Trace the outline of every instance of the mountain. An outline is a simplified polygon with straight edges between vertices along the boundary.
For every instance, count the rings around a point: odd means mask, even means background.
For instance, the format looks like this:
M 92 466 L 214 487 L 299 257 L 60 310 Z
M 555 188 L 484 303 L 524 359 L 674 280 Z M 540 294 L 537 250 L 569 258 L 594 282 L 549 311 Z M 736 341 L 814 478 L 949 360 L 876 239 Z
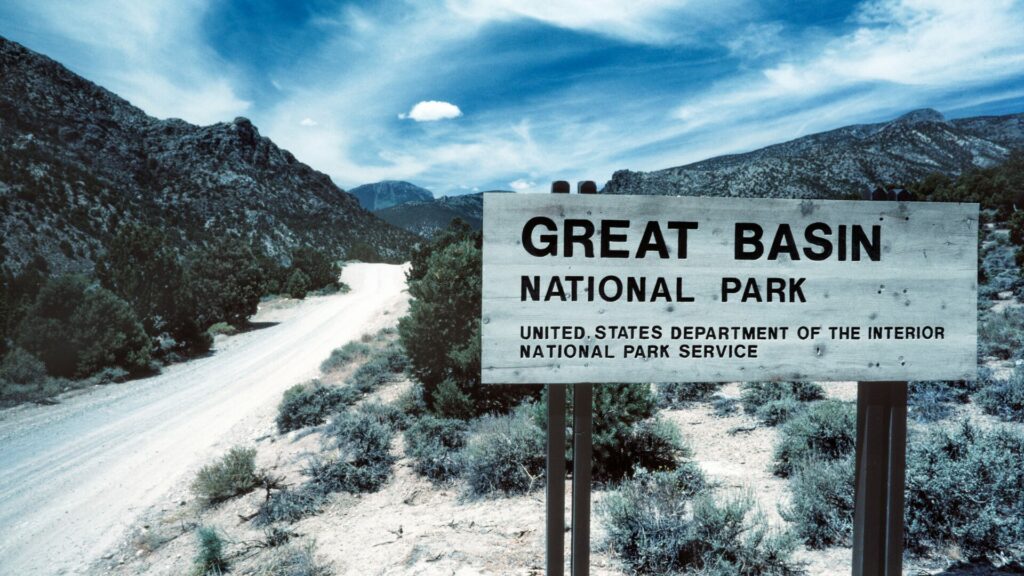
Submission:
M 948 120 L 935 110 L 915 110 L 890 122 L 849 126 L 800 138 L 746 153 L 718 157 L 678 167 L 651 172 L 617 171 L 604 188 L 604 192 L 672 195 L 813 198 L 857 197 L 878 185 L 911 183 L 935 171 L 955 176 L 972 167 L 987 167 L 1005 160 L 1012 149 L 1024 148 L 1024 114 L 967 118 Z
M 363 207 L 371 211 L 380 210 L 412 201 L 428 202 L 434 200 L 434 194 L 430 191 L 405 181 L 382 181 L 376 183 L 366 184 L 350 189 L 349 193 L 355 196 Z
M 419 201 L 410 202 L 375 211 L 377 216 L 389 223 L 424 237 L 430 238 L 438 231 L 446 227 L 455 217 L 467 222 L 473 229 L 480 229 L 482 224 L 483 192 L 463 195 L 447 196 L 427 202 Z M 488 192 L 512 192 L 496 190 Z
M 213 235 L 241 234 L 281 261 L 287 261 L 292 250 L 303 245 L 314 246 L 340 256 L 357 244 L 369 244 L 387 259 L 402 260 L 415 237 L 376 218 L 323 174 L 312 169 L 262 135 L 247 118 L 198 127 L 178 119 L 155 119 L 116 95 L 80 77 L 57 62 L 0 37 L 0 261 L 14 273 L 30 260 L 41 256 L 54 272 L 88 272 L 121 223 L 142 223 L 166 229 L 172 243 L 184 249 Z

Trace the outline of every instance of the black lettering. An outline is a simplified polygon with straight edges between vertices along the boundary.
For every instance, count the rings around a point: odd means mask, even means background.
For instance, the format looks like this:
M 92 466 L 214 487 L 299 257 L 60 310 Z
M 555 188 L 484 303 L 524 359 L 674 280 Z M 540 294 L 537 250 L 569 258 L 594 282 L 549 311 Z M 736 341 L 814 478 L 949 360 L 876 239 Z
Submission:
M 683 222 L 673 221 L 667 223 L 667 227 L 671 230 L 677 230 L 677 259 L 683 259 L 687 258 L 687 241 L 688 231 L 698 229 L 699 224 L 696 222 Z
M 630 220 L 602 220 L 601 225 L 601 256 L 609 258 L 629 258 L 629 250 L 614 249 L 610 246 L 614 242 L 623 242 L 627 240 L 627 234 L 616 234 L 611 231 L 614 228 L 628 228 L 630 224 Z
M 768 260 L 777 260 L 780 253 L 785 252 L 791 260 L 799 260 L 799 255 L 791 229 L 788 224 L 781 224 L 775 234 L 768 256 Z
M 656 251 L 661 259 L 667 259 L 669 255 L 668 248 L 666 244 L 659 225 L 657 221 L 649 221 L 645 227 L 635 258 L 644 258 L 649 251 Z
M 529 300 L 534 301 L 538 301 L 540 298 L 540 276 L 524 276 L 521 277 L 521 301 L 527 301 L 527 297 L 529 294 Z
M 565 228 L 564 247 L 564 257 L 572 257 L 574 253 L 573 248 L 576 243 L 583 247 L 584 253 L 587 258 L 592 258 L 594 255 L 593 244 L 591 239 L 595 231 L 594 223 L 589 220 L 577 219 L 566 219 L 564 223 Z M 577 232 L 578 227 L 581 231 Z
M 833 252 L 833 246 L 826 236 L 832 233 L 831 227 L 827 224 L 822 222 L 817 222 L 808 226 L 805 230 L 805 240 L 809 243 L 819 247 L 821 251 L 815 251 L 810 248 L 806 247 L 803 250 L 805 257 L 813 261 L 822 261 L 827 259 Z M 815 234 L 820 231 L 821 236 Z
M 539 216 L 529 219 L 523 229 L 522 238 L 522 243 L 527 252 L 535 257 L 552 256 L 557 255 L 557 234 L 541 234 L 538 239 L 543 243 L 542 247 L 538 248 L 533 241 L 534 230 L 541 225 L 551 232 L 557 232 L 557 228 L 555 222 L 548 217 Z
M 723 303 L 728 301 L 728 295 L 739 293 L 741 283 L 739 279 L 734 277 L 727 277 L 722 279 L 721 296 L 721 300 Z
M 761 226 L 755 223 L 736 222 L 735 227 L 735 239 L 734 256 L 736 260 L 755 260 L 763 256 L 764 248 L 760 240 L 763 234 L 763 230 Z M 752 250 L 748 251 L 746 246 L 752 246 Z
M 871 238 L 869 241 L 862 226 L 855 224 L 852 228 L 852 238 L 853 242 L 852 253 L 852 260 L 857 261 L 861 260 L 861 249 L 863 248 L 871 261 L 879 261 L 881 252 L 880 225 L 873 225 L 871 228 Z

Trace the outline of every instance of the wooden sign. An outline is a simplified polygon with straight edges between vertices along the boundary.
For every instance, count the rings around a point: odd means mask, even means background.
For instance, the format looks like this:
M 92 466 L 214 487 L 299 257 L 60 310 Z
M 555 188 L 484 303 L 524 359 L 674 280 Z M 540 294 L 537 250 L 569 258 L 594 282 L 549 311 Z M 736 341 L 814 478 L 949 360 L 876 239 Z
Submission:
M 484 383 L 551 383 L 798 380 L 843 381 L 974 379 L 976 375 L 978 204 L 877 202 L 652 196 L 484 194 L 482 377 Z

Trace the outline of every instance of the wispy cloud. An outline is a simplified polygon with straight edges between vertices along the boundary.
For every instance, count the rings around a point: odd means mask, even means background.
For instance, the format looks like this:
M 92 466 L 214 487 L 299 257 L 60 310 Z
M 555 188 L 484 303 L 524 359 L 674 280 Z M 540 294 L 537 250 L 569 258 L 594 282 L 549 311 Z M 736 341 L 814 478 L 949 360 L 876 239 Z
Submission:
M 923 105 L 946 110 L 971 109 L 1002 100 L 1019 102 L 1024 90 L 1024 5 L 1003 0 L 971 4 L 933 0 L 871 0 L 857 4 L 830 3 L 802 11 L 763 0 L 692 1 L 644 0 L 628 3 L 611 0 L 434 0 L 423 3 L 366 3 L 298 8 L 255 2 L 263 10 L 233 9 L 231 23 L 204 0 L 145 2 L 87 0 L 59 8 L 25 0 L 0 5 L 0 34 L 8 24 L 34 46 L 155 114 L 208 123 L 246 113 L 268 136 L 345 187 L 385 179 L 410 179 L 441 194 L 506 187 L 540 192 L 551 179 L 607 179 L 616 168 L 659 169 L 723 153 L 736 152 L 851 123 L 881 120 Z M 233 52 L 222 45 L 225 26 L 237 36 Z M 287 38 L 271 34 L 285 18 L 291 22 Z M 255 56 L 249 46 L 267 47 Z
M 180 117 L 191 122 L 206 124 L 230 119 L 249 110 L 250 102 L 239 96 L 231 65 L 219 59 L 207 45 L 200 33 L 200 24 L 207 7 L 205 2 L 198 0 L 158 0 L 143 2 L 128 0 L 84 0 L 70 3 L 24 2 L 9 6 L 29 37 L 57 36 L 59 41 L 46 43 L 55 49 L 47 53 L 114 91 L 151 114 L 160 117 Z

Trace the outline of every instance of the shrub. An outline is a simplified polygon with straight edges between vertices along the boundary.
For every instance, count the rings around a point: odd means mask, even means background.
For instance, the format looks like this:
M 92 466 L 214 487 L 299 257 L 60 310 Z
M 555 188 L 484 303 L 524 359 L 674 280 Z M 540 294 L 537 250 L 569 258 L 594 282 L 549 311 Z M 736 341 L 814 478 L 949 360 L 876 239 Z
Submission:
M 309 426 L 315 426 L 323 423 L 329 415 L 343 406 L 352 404 L 358 399 L 358 392 L 348 387 L 333 387 L 324 385 L 318 379 L 302 384 L 298 384 L 286 390 L 279 406 L 276 422 L 279 433 L 283 433 Z
M 995 561 L 1008 555 L 1020 557 L 1024 546 L 1024 457 L 1024 433 L 1007 428 L 981 429 L 965 422 L 952 431 L 937 429 L 911 441 L 908 448 L 906 496 L 906 540 L 908 548 L 919 553 L 956 547 L 964 558 Z
M 1015 357 L 1024 346 L 1024 309 L 1014 308 L 1006 308 L 1000 312 L 986 312 L 980 316 L 978 326 L 978 345 L 980 357 L 993 356 L 1000 359 L 1010 359 Z
M 321 363 L 320 370 L 325 373 L 337 370 L 344 367 L 354 361 L 360 359 L 368 357 L 370 353 L 370 348 L 367 344 L 360 342 L 352 341 L 339 348 L 334 349 L 328 358 Z
M 406 366 L 406 357 L 400 348 L 396 346 L 391 346 L 373 355 L 354 372 L 348 381 L 349 385 L 359 392 L 364 394 L 372 392 L 392 381 L 397 375 L 402 373 Z
M 720 383 L 677 382 L 673 383 L 661 383 L 657 385 L 657 397 L 658 405 L 663 408 L 680 408 L 685 407 L 695 402 L 708 400 L 722 385 Z
M 423 384 L 425 401 L 436 414 L 449 416 L 438 411 L 436 403 L 438 388 L 448 380 L 469 400 L 473 415 L 507 411 L 524 399 L 537 396 L 541 388 L 537 386 L 480 385 L 481 251 L 481 235 L 462 223 L 453 223 L 451 227 L 435 235 L 431 243 L 420 245 L 414 250 L 411 267 L 407 275 L 411 300 L 408 314 L 398 322 L 401 341 L 409 356 L 411 373 Z
M 425 400 L 423 396 L 423 386 L 415 381 L 411 386 L 402 393 L 395 402 L 396 407 L 410 418 L 415 419 L 427 414 L 428 408 Z
M 434 392 L 433 399 L 433 412 L 441 418 L 467 420 L 473 417 L 476 411 L 472 398 L 460 389 L 458 385 L 452 379 L 446 379 L 438 385 Z
M 193 564 L 193 573 L 199 576 L 205 576 L 211 574 L 218 575 L 228 570 L 228 562 L 224 553 L 224 542 L 218 532 L 212 527 L 202 526 L 196 531 L 198 547 Z
M 289 276 L 285 286 L 285 290 L 290 297 L 297 299 L 304 299 L 310 288 L 310 282 L 308 276 L 302 270 L 296 269 Z
M 99 286 L 91 285 L 84 277 L 66 276 L 49 280 L 41 289 L 16 330 L 15 343 L 45 363 L 48 374 L 61 377 L 86 377 L 106 367 L 118 366 L 135 373 L 148 369 L 151 356 L 151 342 L 128 305 L 111 292 Z
M 325 493 L 341 491 L 356 493 L 377 491 L 390 477 L 394 458 L 389 451 L 394 434 L 392 426 L 371 411 L 358 410 L 337 414 L 325 431 L 325 436 L 332 438 L 338 450 L 338 457 L 322 461 L 314 461 L 307 471 L 312 483 Z
M 305 485 L 295 489 L 286 488 L 272 493 L 261 505 L 253 521 L 257 526 L 266 526 L 278 522 L 293 522 L 320 511 L 326 498 L 325 494 L 315 485 Z
M 756 414 L 758 419 L 765 424 L 769 426 L 777 426 L 786 422 L 805 408 L 806 404 L 801 402 L 793 397 L 788 397 L 780 399 L 769 401 L 758 408 Z
M 332 572 L 328 566 L 319 562 L 316 556 L 314 543 L 310 542 L 303 545 L 289 543 L 279 547 L 268 554 L 262 556 L 254 574 L 256 576 L 330 576 Z
M 525 493 L 544 484 L 546 442 L 542 431 L 520 410 L 513 414 L 498 416 L 485 416 L 479 420 L 469 437 L 464 452 L 464 473 L 470 494 L 480 496 L 501 493 L 507 495 Z
M 597 480 L 618 480 L 631 474 L 636 466 L 652 469 L 671 468 L 676 458 L 687 455 L 678 432 L 670 423 L 649 421 L 656 412 L 656 400 L 649 384 L 602 384 L 593 388 L 592 405 L 592 465 L 593 477 Z M 547 425 L 547 398 L 545 390 L 541 401 L 535 404 L 533 410 L 535 420 L 543 430 Z M 567 422 L 571 423 L 575 404 L 573 387 L 566 390 Z
M 819 400 L 825 397 L 824 390 L 819 384 L 808 382 L 756 382 L 743 384 L 741 400 L 745 412 L 758 418 L 773 426 L 768 420 L 773 420 L 776 425 L 791 416 L 793 411 L 799 408 L 795 403 Z M 782 404 L 777 404 L 765 409 L 764 413 L 760 412 L 764 407 L 780 401 L 789 401 Z
M 255 464 L 256 449 L 251 448 L 234 447 L 217 462 L 201 468 L 192 484 L 193 492 L 208 504 L 214 504 L 248 492 L 257 487 L 261 480 L 261 475 L 257 472 Z
M 256 312 L 265 283 L 264 273 L 252 248 L 242 239 L 224 237 L 192 250 L 186 259 L 186 273 L 196 301 L 196 318 L 199 325 L 205 327 L 221 321 L 237 326 L 244 324 Z
M 106 253 L 97 261 L 96 272 L 101 285 L 128 303 L 145 330 L 152 338 L 168 334 L 182 349 L 200 352 L 208 350 L 212 342 L 198 321 L 197 301 L 188 276 L 172 244 L 161 230 L 147 226 L 127 224 L 120 227 L 108 244 Z
M 13 348 L 5 355 L 0 363 L 0 380 L 23 386 L 33 386 L 42 383 L 46 378 L 46 368 L 43 362 L 22 348 Z
M 1017 422 L 1024 422 L 1024 373 L 1019 369 L 1015 369 L 1008 380 L 993 381 L 976 396 L 977 402 L 986 413 L 996 416 L 1004 421 Z
M 838 460 L 809 460 L 802 462 L 794 468 L 789 484 L 792 496 L 789 506 L 781 511 L 784 518 L 793 523 L 796 534 L 811 548 L 820 548 L 836 545 L 850 545 L 852 538 L 854 506 L 854 463 L 852 454 Z
M 918 383 L 911 382 L 909 390 L 908 403 L 908 416 L 919 422 L 926 423 L 934 422 L 948 418 L 952 411 L 950 404 L 950 397 L 947 389 L 939 386 L 914 386 Z
M 789 476 L 796 465 L 810 459 L 833 460 L 841 458 L 852 452 L 855 446 L 856 426 L 856 409 L 850 404 L 834 400 L 826 400 L 812 405 L 785 424 L 782 428 L 782 437 L 775 451 L 775 464 L 773 470 L 779 476 Z
M 771 530 L 762 514 L 756 512 L 751 497 L 735 497 L 717 504 L 704 489 L 702 477 L 688 465 L 670 472 L 649 472 L 641 470 L 604 499 L 598 510 L 604 517 L 609 545 L 634 573 L 700 572 L 705 574 L 766 575 L 792 574 L 798 571 L 789 558 L 795 548 L 795 541 L 791 536 Z
M 738 407 L 740 403 L 737 399 L 719 395 L 715 395 L 711 402 L 714 415 L 721 418 L 727 417 L 733 415 L 738 411 Z
M 674 469 L 680 459 L 692 455 L 690 449 L 686 447 L 676 426 L 670 422 L 658 418 L 654 418 L 633 424 L 619 435 L 610 437 L 602 437 L 600 444 L 595 443 L 594 452 L 593 474 L 596 479 L 618 479 L 631 475 L 636 468 L 658 471 Z
M 437 482 L 445 482 L 457 476 L 461 471 L 460 451 L 465 447 L 467 426 L 464 421 L 452 419 L 443 419 L 430 416 L 425 416 L 415 422 L 405 433 L 405 454 L 413 460 L 413 469 L 419 474 Z

